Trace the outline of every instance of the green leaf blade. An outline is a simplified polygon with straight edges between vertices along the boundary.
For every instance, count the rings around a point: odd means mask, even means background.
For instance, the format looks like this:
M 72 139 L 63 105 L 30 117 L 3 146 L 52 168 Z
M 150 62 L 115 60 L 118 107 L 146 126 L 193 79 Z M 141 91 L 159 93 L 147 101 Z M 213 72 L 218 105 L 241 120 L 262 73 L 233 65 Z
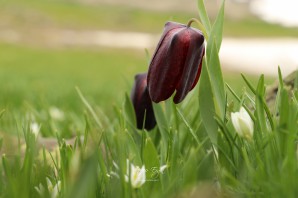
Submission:
M 216 144 L 217 140 L 217 124 L 214 118 L 215 118 L 215 108 L 213 98 L 212 88 L 208 71 L 208 69 L 206 66 L 206 61 L 204 61 L 199 87 L 199 102 L 200 110 L 202 121 L 203 124 L 212 143 Z

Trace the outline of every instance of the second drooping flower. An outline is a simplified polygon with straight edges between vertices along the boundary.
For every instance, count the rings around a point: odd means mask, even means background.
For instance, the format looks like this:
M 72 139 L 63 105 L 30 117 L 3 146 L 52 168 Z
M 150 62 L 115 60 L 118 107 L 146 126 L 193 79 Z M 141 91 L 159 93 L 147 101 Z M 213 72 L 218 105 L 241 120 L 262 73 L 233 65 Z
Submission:
M 192 20 L 186 25 L 174 22 L 167 22 L 165 25 L 164 31 L 158 44 L 150 64 L 148 74 L 147 80 L 149 93 L 152 101 L 157 103 L 167 99 L 176 91 L 174 98 L 176 104 L 182 101 L 186 97 L 187 93 L 193 89 L 197 83 L 201 72 L 202 62 L 205 50 L 204 39 L 203 33 L 200 30 L 190 27 Z
M 137 74 L 135 77 L 135 83 L 132 90 L 131 94 L 131 98 L 135 112 L 137 124 L 137 128 L 139 129 L 143 129 L 143 126 L 146 130 L 150 130 L 153 129 L 156 124 L 156 122 L 154 114 L 151 100 L 148 92 L 147 85 L 147 73 L 142 73 L 144 74 Z

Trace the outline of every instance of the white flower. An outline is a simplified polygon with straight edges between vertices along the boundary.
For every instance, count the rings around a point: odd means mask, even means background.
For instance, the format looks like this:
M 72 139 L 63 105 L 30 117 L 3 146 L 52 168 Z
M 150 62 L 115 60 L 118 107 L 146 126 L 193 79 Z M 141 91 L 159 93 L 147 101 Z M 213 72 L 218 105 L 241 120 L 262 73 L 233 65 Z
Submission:
M 130 166 L 131 169 L 130 174 L 130 181 L 133 188 L 139 188 L 145 183 L 146 179 L 146 170 L 144 164 L 141 168 L 138 166 L 134 166 L 132 163 Z M 128 176 L 129 174 L 129 169 L 127 169 L 127 175 L 125 175 L 125 178 L 126 182 L 129 182 Z M 128 161 L 128 166 L 126 167 L 129 167 L 129 163 Z
M 65 113 L 58 108 L 56 107 L 50 107 L 49 109 L 49 113 L 52 118 L 53 119 L 59 121 L 63 121 L 65 117 L 64 114 Z
M 141 169 L 139 166 L 134 166 L 132 163 L 131 168 L 131 184 L 133 188 L 138 188 L 142 186 L 145 182 L 146 178 L 146 172 L 144 164 Z
M 111 171 L 109 175 L 108 173 L 108 177 L 112 177 L 111 176 L 119 179 L 120 178 L 118 174 L 116 172 L 112 171 Z
M 53 185 L 49 178 L 47 176 L 46 179 L 48 191 L 50 194 L 51 198 L 57 198 L 59 193 L 60 185 L 61 187 L 61 183 L 59 180 L 55 186 L 53 186 Z M 37 191 L 40 196 L 44 197 L 45 193 L 45 189 L 43 185 L 40 182 L 39 186 L 35 186 L 35 190 Z
M 247 140 L 251 140 L 253 136 L 254 123 L 253 122 L 247 111 L 242 107 L 241 107 L 239 112 L 237 112 L 231 113 L 231 117 L 232 123 L 235 129 L 239 136 L 246 138 Z
M 59 190 L 61 185 L 61 181 L 58 181 L 55 186 L 54 186 L 48 177 L 46 177 L 47 185 L 48 190 L 51 196 L 51 198 L 57 198 L 59 193 Z
M 30 125 L 30 130 L 35 136 L 36 138 L 38 136 L 40 129 L 40 125 L 38 123 L 34 122 L 33 121 Z
M 165 172 L 163 171 L 169 166 L 166 165 L 164 165 L 160 167 L 159 172 L 161 173 Z
M 42 184 L 40 182 L 39 186 L 35 186 L 35 189 L 40 196 L 44 196 L 45 189 L 44 188 Z
M 119 170 L 119 168 L 116 162 L 114 161 L 112 161 L 113 164 L 116 169 Z M 127 160 L 128 165 L 129 163 L 129 161 Z

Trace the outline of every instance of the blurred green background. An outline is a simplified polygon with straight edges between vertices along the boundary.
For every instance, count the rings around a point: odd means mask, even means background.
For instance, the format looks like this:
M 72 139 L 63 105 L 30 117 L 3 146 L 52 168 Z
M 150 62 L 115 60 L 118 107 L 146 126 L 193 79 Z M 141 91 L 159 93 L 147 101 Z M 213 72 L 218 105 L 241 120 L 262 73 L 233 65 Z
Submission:
M 189 18 L 198 17 L 196 10 L 196 1 L 192 1 L 191 10 L 168 9 L 148 9 L 144 6 L 133 6 L 122 2 L 110 4 L 100 1 L 96 3 L 86 3 L 81 1 L 61 0 L 0 0 L 0 109 L 17 110 L 29 105 L 37 109 L 52 106 L 56 106 L 66 111 L 82 112 L 82 104 L 74 87 L 79 87 L 83 93 L 92 104 L 101 107 L 109 116 L 113 110 L 113 106 L 121 104 L 124 98 L 125 91 L 129 93 L 136 73 L 146 72 L 149 60 L 144 49 L 119 48 L 107 47 L 96 45 L 73 45 L 54 43 L 50 43 L 44 35 L 49 34 L 54 37 L 62 30 L 66 30 L 74 32 L 103 30 L 116 32 L 139 32 L 159 35 L 162 31 L 165 21 L 174 20 L 185 24 Z M 297 37 L 298 30 L 294 28 L 285 28 L 263 22 L 247 12 L 247 8 L 242 4 L 238 7 L 240 14 L 236 16 L 228 13 L 235 13 L 234 5 L 228 3 L 226 7 L 227 16 L 225 21 L 224 36 L 229 37 L 273 37 L 286 36 Z M 224 78 L 237 92 L 241 91 L 244 84 L 238 72 L 224 70 Z M 214 18 L 218 5 L 217 0 L 207 4 L 210 14 Z M 256 82 L 257 76 L 247 75 L 252 82 Z M 148 48 L 149 55 L 154 52 L 154 48 Z M 273 78 L 267 78 L 267 83 L 271 83 Z

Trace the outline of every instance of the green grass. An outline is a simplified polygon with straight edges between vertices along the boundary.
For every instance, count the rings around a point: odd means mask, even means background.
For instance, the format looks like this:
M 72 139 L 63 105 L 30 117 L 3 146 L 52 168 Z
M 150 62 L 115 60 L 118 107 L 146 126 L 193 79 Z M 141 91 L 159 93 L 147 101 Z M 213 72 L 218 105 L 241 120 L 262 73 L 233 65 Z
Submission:
M 120 101 L 119 98 L 128 88 L 135 73 L 143 71 L 147 68 L 147 62 L 145 57 L 145 53 L 129 52 L 105 49 L 95 50 L 89 49 L 51 49 L 13 45 L 1 44 L 0 49 L 1 53 L 0 57 L 1 73 L 1 88 L 2 92 L 1 97 L 2 104 L 14 103 L 20 105 L 27 100 L 39 104 L 38 100 L 46 99 L 58 104 L 62 102 L 67 106 L 72 107 L 72 103 L 77 103 L 76 97 L 75 86 L 79 86 L 88 96 L 91 92 L 99 104 L 104 104 L 108 103 L 111 105 Z M 65 102 L 65 98 L 74 98 Z M 9 98 L 14 99 L 11 102 Z M 22 97 L 14 97 L 18 95 Z
M 0 77 L 1 81 L 0 86 L 1 93 L 0 100 L 0 110 L 5 109 L 8 115 L 3 117 L 2 124 L 0 128 L 4 131 L 15 133 L 11 128 L 11 124 L 15 118 L 9 115 L 15 112 L 17 116 L 21 112 L 25 112 L 33 108 L 37 110 L 47 109 L 51 106 L 57 106 L 63 110 L 77 113 L 82 111 L 82 103 L 74 87 L 80 88 L 81 90 L 92 103 L 98 105 L 107 115 L 112 115 L 114 106 L 119 106 L 123 101 L 124 93 L 129 92 L 135 74 L 146 70 L 147 66 L 147 61 L 145 57 L 145 53 L 132 52 L 104 49 L 99 50 L 85 49 L 52 49 L 4 44 L 0 44 Z

